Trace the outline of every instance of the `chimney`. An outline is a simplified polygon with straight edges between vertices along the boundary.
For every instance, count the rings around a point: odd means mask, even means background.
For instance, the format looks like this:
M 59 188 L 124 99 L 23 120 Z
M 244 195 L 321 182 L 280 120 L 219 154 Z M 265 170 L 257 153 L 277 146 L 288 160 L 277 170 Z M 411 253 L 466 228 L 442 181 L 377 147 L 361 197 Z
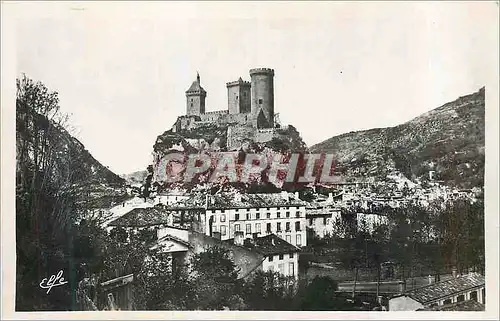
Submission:
M 286 191 L 282 191 L 281 193 L 281 197 L 283 198 L 283 201 L 284 199 L 287 203 L 289 200 L 288 192 Z
M 294 195 L 295 199 L 296 200 L 300 200 L 299 193 L 297 190 Z
M 221 233 L 219 232 L 213 232 L 212 235 L 213 233 L 213 237 L 219 240 L 221 240 Z
M 240 193 L 236 193 L 235 196 L 235 202 L 240 203 L 242 200 L 241 195 Z
M 428 275 L 428 284 L 432 284 L 433 283 L 432 280 L 433 282 L 433 277 L 430 275 Z
M 236 231 L 234 234 L 234 244 L 242 246 L 244 241 L 244 236 L 243 231 Z
M 453 278 L 459 277 L 458 276 L 456 267 L 453 267 L 452 270 L 452 274 Z

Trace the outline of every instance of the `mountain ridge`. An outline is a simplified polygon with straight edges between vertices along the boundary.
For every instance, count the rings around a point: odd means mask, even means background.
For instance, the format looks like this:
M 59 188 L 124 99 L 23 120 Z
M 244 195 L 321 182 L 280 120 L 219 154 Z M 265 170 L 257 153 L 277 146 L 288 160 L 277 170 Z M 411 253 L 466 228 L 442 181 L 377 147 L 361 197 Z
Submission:
M 484 167 L 484 101 L 485 87 L 481 87 L 477 92 L 460 97 L 422 114 L 402 124 L 390 127 L 374 128 L 366 130 L 355 131 L 334 136 L 310 147 L 311 152 L 321 152 L 334 154 L 338 169 L 349 176 L 383 176 L 395 168 L 410 178 L 424 178 L 429 171 L 435 171 L 437 179 L 443 180 L 447 184 L 467 187 L 483 185 Z

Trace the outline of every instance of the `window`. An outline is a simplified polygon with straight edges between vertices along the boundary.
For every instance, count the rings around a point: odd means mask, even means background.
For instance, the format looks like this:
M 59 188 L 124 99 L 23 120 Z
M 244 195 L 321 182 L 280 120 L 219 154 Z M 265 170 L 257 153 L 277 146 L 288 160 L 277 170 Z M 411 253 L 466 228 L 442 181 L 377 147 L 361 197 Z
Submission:
M 226 225 L 225 227 L 224 225 L 220 227 L 221 236 L 225 236 L 226 234 Z
M 297 210 L 295 213 L 295 215 L 297 218 L 300 217 L 300 212 Z
M 273 256 L 272 255 L 268 257 L 268 261 L 271 262 L 273 261 Z
M 193 103 L 191 103 L 190 106 L 193 107 Z
M 290 222 L 286 222 L 286 231 L 290 231 Z
M 266 231 L 270 233 L 271 231 L 271 223 L 267 223 L 266 227 Z
M 290 216 L 290 211 L 286 211 L 286 217 L 289 218 Z
M 463 295 L 459 295 L 457 298 L 457 302 L 461 302 L 465 300 L 465 296 L 462 294 Z
M 309 218 L 309 225 L 313 225 L 313 219 L 311 218 Z
M 296 245 L 298 246 L 302 246 L 301 238 L 301 234 L 297 234 L 296 237 Z
M 289 258 L 294 258 L 294 253 L 290 253 L 289 256 Z
M 221 216 L 221 222 L 225 222 L 226 218 L 226 216 L 227 215 L 223 214 Z
M 295 263 L 291 262 L 289 264 L 289 274 L 290 276 L 294 276 L 295 275 L 294 270 L 294 264 Z
M 238 100 L 238 94 L 236 97 L 236 100 Z
M 268 219 L 271 217 L 271 213 L 269 211 L 266 216 Z
M 235 220 L 238 221 L 239 219 L 239 215 L 237 212 L 235 215 Z
M 260 219 L 260 213 L 257 212 L 256 215 L 256 219 Z
M 261 233 L 261 224 L 260 223 L 256 223 L 256 231 L 257 233 Z
M 234 227 L 235 232 L 236 231 L 240 231 L 240 224 L 235 224 Z
M 478 295 L 477 291 L 474 291 L 470 292 L 470 300 L 472 300 L 477 302 L 478 300 Z
M 263 100 L 262 99 L 258 99 L 258 103 L 261 104 L 263 103 Z
M 443 304 L 446 305 L 447 304 L 451 304 L 452 303 L 451 299 L 446 299 L 448 300 L 444 300 Z
M 251 213 L 246 213 L 246 220 L 250 220 L 251 215 L 249 214 Z
M 291 235 L 286 235 L 286 242 L 291 243 Z
M 327 217 L 323 217 L 323 224 L 326 225 L 327 225 Z
M 300 226 L 300 222 L 295 222 L 295 229 L 296 231 L 300 231 L 301 230 Z
M 280 212 L 277 212 L 277 218 L 280 218 Z
M 191 102 L 193 102 L 193 98 L 191 98 Z
M 246 234 L 251 234 L 251 224 L 246 224 Z
M 284 255 L 283 254 L 279 254 L 279 260 L 283 260 L 284 259 Z
M 277 231 L 280 232 L 281 232 L 281 223 L 278 222 L 277 225 Z
M 483 287 L 481 294 L 482 292 L 482 303 L 485 304 L 486 302 L 486 298 L 485 300 L 486 294 L 485 290 Z

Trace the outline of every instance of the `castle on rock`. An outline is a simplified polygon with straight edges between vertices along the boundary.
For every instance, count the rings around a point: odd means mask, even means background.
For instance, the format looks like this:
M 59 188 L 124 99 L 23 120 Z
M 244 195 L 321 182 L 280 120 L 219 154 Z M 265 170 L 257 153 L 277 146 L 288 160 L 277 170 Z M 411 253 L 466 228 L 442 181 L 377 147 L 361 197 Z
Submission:
M 238 80 L 226 83 L 228 99 L 227 109 L 214 111 L 206 112 L 206 101 L 207 93 L 202 86 L 199 74 L 186 92 L 186 114 L 179 117 L 173 127 L 174 132 L 196 129 L 201 126 L 211 124 L 228 126 L 228 146 L 237 145 L 237 141 L 246 138 L 259 142 L 266 142 L 279 135 L 285 128 L 281 127 L 274 111 L 274 70 L 269 68 L 254 68 L 249 71 L 251 81 L 244 81 L 240 76 Z

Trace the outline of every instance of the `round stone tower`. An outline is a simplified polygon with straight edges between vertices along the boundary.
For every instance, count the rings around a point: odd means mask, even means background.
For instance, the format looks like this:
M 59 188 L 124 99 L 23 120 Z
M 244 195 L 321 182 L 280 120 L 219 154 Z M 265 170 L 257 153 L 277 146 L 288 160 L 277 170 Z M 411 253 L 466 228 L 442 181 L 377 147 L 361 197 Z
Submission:
M 251 113 L 255 118 L 257 127 L 262 128 L 274 128 L 274 83 L 273 85 L 274 70 L 267 68 L 256 68 L 250 70 L 251 84 Z

